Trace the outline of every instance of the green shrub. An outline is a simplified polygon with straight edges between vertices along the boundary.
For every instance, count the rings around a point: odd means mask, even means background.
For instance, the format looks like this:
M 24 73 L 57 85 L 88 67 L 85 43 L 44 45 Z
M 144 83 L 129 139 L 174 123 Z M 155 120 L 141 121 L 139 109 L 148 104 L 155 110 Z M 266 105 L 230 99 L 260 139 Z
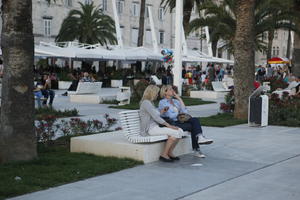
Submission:
M 64 71 L 63 71 L 57 74 L 57 76 L 59 81 L 72 81 L 72 79 L 70 75 L 70 72 Z
M 270 99 L 269 102 L 269 124 L 274 125 L 280 125 L 287 126 L 300 127 L 300 95 L 296 96 L 290 96 L 286 93 L 284 93 L 281 99 L 279 98 L 277 94 L 272 94 Z
M 115 70 L 117 71 L 113 71 L 111 74 L 111 79 L 114 80 L 122 80 L 124 75 L 123 72 L 123 70 Z
M 271 92 L 272 92 L 278 89 L 278 88 L 282 88 L 283 89 L 287 87 L 288 85 L 289 84 L 284 81 L 283 80 L 282 78 L 272 77 L 267 79 L 266 78 L 265 82 L 270 82 Z
M 147 80 L 143 79 L 141 80 L 134 86 L 133 91 L 132 97 L 132 101 L 137 102 L 139 102 L 141 99 L 145 90 L 150 84 Z
M 234 94 L 233 88 L 228 94 L 226 94 L 224 98 L 225 102 L 226 103 L 220 103 L 220 110 L 222 110 L 224 112 L 233 112 L 235 107 L 235 103 Z

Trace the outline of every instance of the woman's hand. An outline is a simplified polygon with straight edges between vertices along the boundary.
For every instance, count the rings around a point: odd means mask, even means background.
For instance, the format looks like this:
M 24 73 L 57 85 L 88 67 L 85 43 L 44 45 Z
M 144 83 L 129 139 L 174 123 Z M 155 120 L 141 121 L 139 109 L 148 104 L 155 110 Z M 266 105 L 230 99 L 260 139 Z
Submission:
M 169 107 L 167 106 L 165 107 L 161 110 L 160 111 L 161 116 L 163 114 L 169 110 Z
M 179 130 L 179 128 L 175 126 L 167 124 L 169 125 L 167 127 L 175 130 Z
M 179 99 L 180 99 L 180 97 L 174 90 L 173 96 L 174 98 Z

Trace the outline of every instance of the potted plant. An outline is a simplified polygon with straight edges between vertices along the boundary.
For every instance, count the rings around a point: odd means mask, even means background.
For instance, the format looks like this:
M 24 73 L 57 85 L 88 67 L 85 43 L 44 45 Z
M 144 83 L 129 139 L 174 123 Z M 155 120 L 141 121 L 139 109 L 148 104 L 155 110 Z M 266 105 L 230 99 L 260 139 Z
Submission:
M 113 71 L 111 74 L 111 87 L 122 87 L 123 85 L 123 75 L 122 70 L 115 70 L 117 71 Z
M 63 71 L 59 73 L 58 74 L 58 78 L 59 82 L 58 85 L 59 89 L 61 89 L 65 90 L 69 88 L 72 83 L 72 80 L 68 73 L 68 72 Z

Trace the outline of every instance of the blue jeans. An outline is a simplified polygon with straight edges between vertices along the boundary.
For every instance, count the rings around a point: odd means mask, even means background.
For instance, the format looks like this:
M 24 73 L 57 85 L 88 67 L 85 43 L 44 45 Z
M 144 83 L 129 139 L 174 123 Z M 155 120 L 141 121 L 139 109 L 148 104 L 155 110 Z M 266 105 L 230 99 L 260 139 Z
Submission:
M 43 105 L 46 105 L 47 103 L 48 98 L 50 97 L 49 104 L 50 106 L 51 104 L 52 106 L 55 95 L 55 92 L 52 90 L 48 89 L 46 90 L 41 90 L 42 93 L 45 98 L 44 102 L 43 100 Z
M 192 146 L 193 150 L 195 150 L 199 149 L 198 139 L 198 135 L 201 134 L 202 134 L 202 128 L 200 122 L 201 121 L 197 118 L 192 117 L 189 121 L 182 123 L 176 121 L 174 125 L 181 128 L 184 131 L 189 131 L 191 132 L 191 136 Z
M 41 106 L 41 99 L 43 96 L 41 91 L 34 91 L 34 96 L 36 97 L 37 105 L 38 103 L 38 108 L 42 107 Z

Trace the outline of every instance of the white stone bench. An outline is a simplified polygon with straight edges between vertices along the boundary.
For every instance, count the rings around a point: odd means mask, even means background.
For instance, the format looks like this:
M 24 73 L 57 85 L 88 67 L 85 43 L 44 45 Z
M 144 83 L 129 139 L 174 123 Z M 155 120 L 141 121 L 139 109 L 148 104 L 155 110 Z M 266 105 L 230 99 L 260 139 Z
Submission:
M 215 99 L 224 98 L 225 96 L 228 92 L 219 92 L 207 90 L 201 90 L 199 91 L 190 91 L 190 97 L 194 98 L 209 99 Z
M 229 89 L 225 82 L 215 81 L 213 81 L 212 84 L 213 90 L 216 92 L 227 92 L 231 90 Z
M 124 111 L 119 113 L 120 119 L 122 126 L 123 130 L 119 131 L 83 136 L 75 137 L 71 138 L 71 142 L 70 149 L 71 152 L 78 152 L 91 153 L 96 155 L 109 156 L 113 156 L 123 158 L 131 158 L 137 160 L 143 161 L 145 163 L 153 162 L 158 160 L 160 155 L 164 151 L 165 142 L 168 137 L 167 135 L 157 136 L 140 136 L 140 118 L 138 109 L 132 111 Z M 180 139 L 173 153 L 178 156 L 193 152 L 192 151 L 191 144 L 191 140 L 189 136 L 181 139 Z M 189 135 L 189 132 L 185 132 L 185 136 Z
M 97 104 L 102 102 L 103 100 L 103 99 L 100 95 L 101 90 L 102 86 L 102 82 L 79 82 L 77 87 L 76 91 L 68 91 L 69 97 L 70 95 L 70 100 L 71 102 L 84 103 L 93 103 Z
M 296 88 L 299 83 L 298 83 L 294 81 L 293 82 L 289 84 L 287 88 L 283 89 L 278 89 L 272 92 L 273 93 L 278 94 L 280 99 L 281 97 L 282 99 L 282 96 L 284 92 L 288 93 L 288 95 L 295 95 L 296 93 Z
M 79 82 L 77 87 L 76 91 L 68 91 L 68 94 L 76 95 L 81 94 L 99 94 L 101 90 L 102 86 L 102 82 Z
M 131 92 L 130 87 L 120 87 L 120 91 L 117 94 L 116 100 L 120 102 L 119 103 L 118 105 L 123 105 L 130 104 Z
M 73 152 L 88 153 L 96 155 L 105 156 L 112 156 L 122 158 L 130 158 L 141 161 L 145 163 L 153 162 L 158 160 L 160 155 L 164 148 L 166 142 L 158 142 L 150 143 L 136 144 L 129 142 L 125 136 L 123 131 L 117 131 L 113 132 L 103 133 L 98 134 L 83 136 L 76 137 L 72 137 L 71 140 L 70 151 Z M 179 140 L 178 144 L 174 150 L 174 154 L 178 156 L 193 152 L 191 151 L 191 140 L 188 136 L 184 138 Z

